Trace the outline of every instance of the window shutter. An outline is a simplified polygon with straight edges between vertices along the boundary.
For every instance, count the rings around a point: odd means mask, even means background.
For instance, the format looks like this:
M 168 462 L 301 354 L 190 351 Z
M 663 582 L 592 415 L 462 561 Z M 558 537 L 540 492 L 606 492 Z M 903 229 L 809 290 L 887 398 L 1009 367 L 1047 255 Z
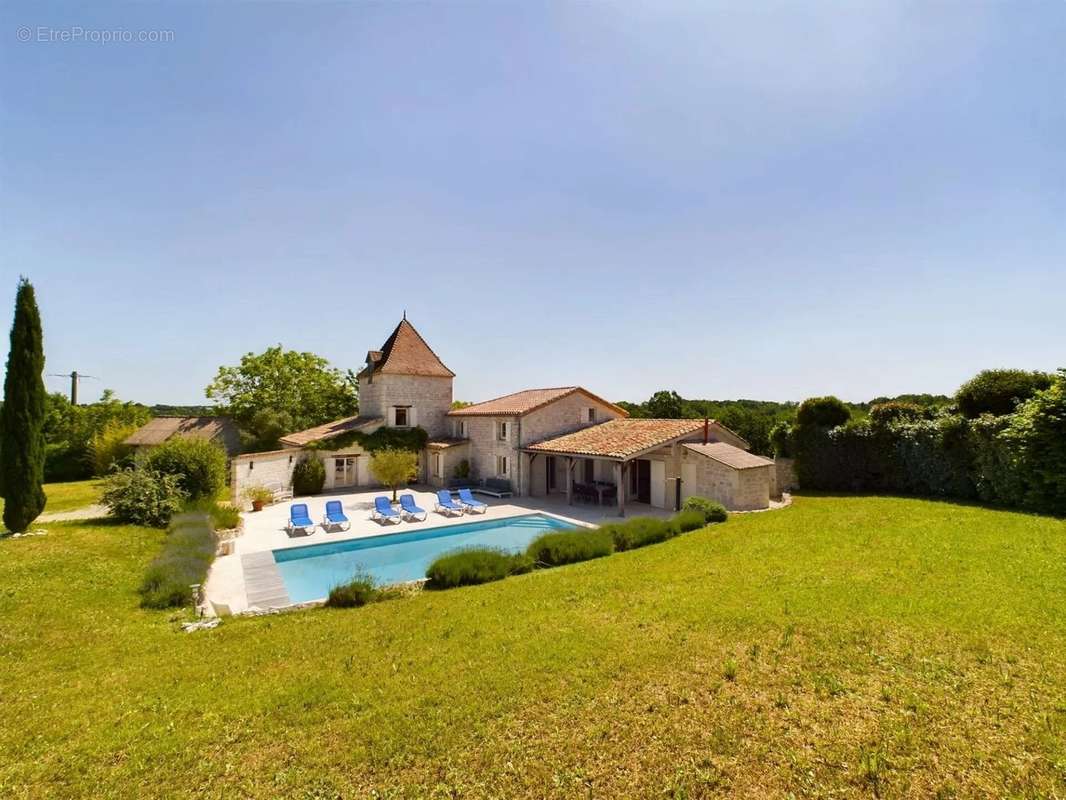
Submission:
M 394 427 L 396 423 L 396 409 L 393 407 L 389 407 L 387 410 L 387 420 L 386 422 L 389 427 Z
M 416 408 L 412 406 L 408 410 L 408 427 L 414 427 L 418 425 L 417 414 Z

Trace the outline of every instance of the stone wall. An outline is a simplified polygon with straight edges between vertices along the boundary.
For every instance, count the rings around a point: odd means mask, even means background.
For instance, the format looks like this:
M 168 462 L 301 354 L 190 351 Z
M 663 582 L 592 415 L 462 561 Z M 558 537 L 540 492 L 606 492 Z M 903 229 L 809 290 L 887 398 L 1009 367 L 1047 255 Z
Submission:
M 765 509 L 769 507 L 771 481 L 774 469 L 771 464 L 764 467 L 755 467 L 738 471 L 738 484 L 731 508 L 735 510 L 750 510 Z
M 370 380 L 365 377 L 359 379 L 360 405 L 360 416 L 380 417 L 386 420 L 386 425 L 394 425 L 394 418 L 390 413 L 394 406 L 408 406 L 414 410 L 414 419 L 410 422 L 425 429 L 431 437 L 449 435 L 452 427 L 446 416 L 451 407 L 453 378 L 386 374 L 379 373 Z
M 798 480 L 795 472 L 794 463 L 794 459 L 778 457 L 774 459 L 776 477 L 775 481 L 777 492 L 789 492 L 793 491 L 799 487 Z
M 243 491 L 253 486 L 263 486 L 271 490 L 287 489 L 291 487 L 293 470 L 297 461 L 302 457 L 302 450 L 290 448 L 284 450 L 250 454 L 236 457 L 230 463 L 230 489 L 233 502 L 244 505 Z

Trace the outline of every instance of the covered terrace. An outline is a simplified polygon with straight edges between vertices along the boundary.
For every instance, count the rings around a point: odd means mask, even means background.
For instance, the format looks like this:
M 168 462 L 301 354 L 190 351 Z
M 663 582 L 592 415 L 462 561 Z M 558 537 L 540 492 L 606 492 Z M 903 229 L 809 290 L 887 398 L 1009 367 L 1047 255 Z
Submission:
M 566 502 L 571 506 L 577 498 L 616 505 L 619 516 L 625 516 L 627 503 L 635 502 L 662 509 L 678 509 L 681 501 L 681 443 L 729 440 L 742 440 L 726 428 L 709 420 L 637 419 L 627 418 L 609 421 L 527 446 L 521 451 L 528 460 L 525 471 L 528 495 L 543 496 L 565 492 Z

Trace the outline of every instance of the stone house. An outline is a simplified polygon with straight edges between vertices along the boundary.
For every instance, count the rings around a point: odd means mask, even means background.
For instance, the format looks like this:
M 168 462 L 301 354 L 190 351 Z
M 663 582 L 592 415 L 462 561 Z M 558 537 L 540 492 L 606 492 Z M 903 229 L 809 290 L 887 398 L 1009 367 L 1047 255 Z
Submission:
M 160 416 L 150 420 L 125 439 L 124 443 L 138 452 L 158 446 L 173 438 L 190 438 L 208 440 L 216 443 L 231 456 L 239 452 L 241 447 L 240 434 L 236 425 L 229 417 L 211 416 Z
M 625 410 L 580 386 L 525 390 L 453 410 L 453 374 L 405 317 L 379 350 L 368 351 L 364 368 L 359 373 L 360 414 L 285 436 L 278 451 L 242 455 L 232 461 L 231 485 L 236 496 L 250 484 L 282 489 L 291 485 L 292 470 L 301 458 L 320 458 L 326 467 L 325 491 L 376 485 L 369 468 L 370 455 L 354 442 L 353 432 L 369 434 L 383 427 L 425 430 L 429 440 L 419 456 L 419 482 L 445 488 L 461 472 L 473 483 L 490 479 L 506 482 L 515 496 L 558 496 L 617 504 L 620 514 L 632 503 L 670 510 L 691 495 L 708 496 L 734 509 L 766 508 L 775 489 L 773 462 L 746 452 L 748 444 L 733 432 L 712 420 L 663 420 L 629 419 Z

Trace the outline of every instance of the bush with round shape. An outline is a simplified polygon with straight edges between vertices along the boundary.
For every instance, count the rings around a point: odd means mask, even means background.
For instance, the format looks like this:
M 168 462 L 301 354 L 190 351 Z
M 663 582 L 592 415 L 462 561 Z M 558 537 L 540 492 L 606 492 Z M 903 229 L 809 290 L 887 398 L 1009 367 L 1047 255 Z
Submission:
M 833 396 L 809 398 L 801 403 L 797 411 L 796 420 L 798 425 L 831 429 L 845 424 L 850 419 L 851 413 L 847 406 L 840 400 Z
M 292 486 L 294 495 L 299 496 L 315 495 L 322 491 L 325 481 L 325 467 L 323 461 L 316 457 L 308 457 L 299 461 L 294 468 L 292 478 Z
M 700 496 L 692 496 L 685 500 L 682 506 L 682 511 L 696 511 L 702 514 L 704 519 L 705 523 L 712 523 L 725 522 L 728 518 L 728 512 L 722 504 L 716 501 Z
M 536 538 L 527 548 L 526 553 L 530 559 L 540 565 L 557 566 L 610 555 L 614 549 L 612 532 L 600 529 L 592 530 L 574 530 L 545 533 Z
M 178 476 L 181 487 L 191 500 L 214 497 L 225 484 L 227 458 L 225 452 L 219 445 L 207 440 L 177 436 L 152 449 L 146 459 L 148 469 L 164 474 Z
M 782 420 L 775 424 L 771 429 L 769 433 L 769 439 L 775 456 L 783 458 L 789 458 L 794 456 L 792 438 L 792 426 L 790 422 Z
M 498 549 L 486 547 L 475 547 L 444 554 L 433 561 L 426 573 L 429 588 L 440 589 L 479 584 L 499 580 L 511 575 L 529 571 L 532 567 L 532 560 L 524 554 L 512 554 Z
M 703 512 L 696 509 L 688 509 L 679 512 L 670 520 L 679 533 L 685 533 L 705 527 L 707 523 Z
M 94 476 L 105 476 L 115 467 L 126 466 L 132 449 L 125 441 L 140 426 L 113 421 L 94 435 L 89 444 L 88 455 L 92 462 Z
M 360 607 L 380 599 L 380 591 L 375 582 L 369 575 L 360 575 L 352 576 L 348 582 L 331 587 L 325 606 L 335 608 L 341 608 Z
M 1032 397 L 1039 391 L 1049 388 L 1052 382 L 1052 376 L 1044 372 L 1012 369 L 994 369 L 983 371 L 961 386 L 954 397 L 959 410 L 967 418 L 974 419 L 984 414 L 1001 416 L 1013 413 L 1018 404 Z
M 108 507 L 110 515 L 124 522 L 155 527 L 164 527 L 184 506 L 187 496 L 180 484 L 179 476 L 167 475 L 139 466 L 117 471 L 105 479 L 102 503 Z
M 611 534 L 615 551 L 625 551 L 664 541 L 677 535 L 679 531 L 669 520 L 646 517 L 636 517 L 623 522 L 616 522 L 601 526 L 600 530 Z

